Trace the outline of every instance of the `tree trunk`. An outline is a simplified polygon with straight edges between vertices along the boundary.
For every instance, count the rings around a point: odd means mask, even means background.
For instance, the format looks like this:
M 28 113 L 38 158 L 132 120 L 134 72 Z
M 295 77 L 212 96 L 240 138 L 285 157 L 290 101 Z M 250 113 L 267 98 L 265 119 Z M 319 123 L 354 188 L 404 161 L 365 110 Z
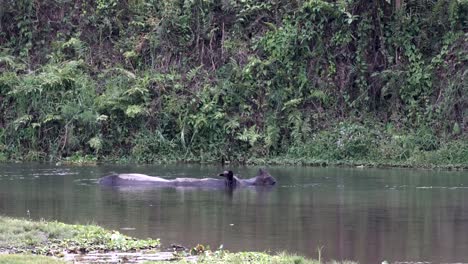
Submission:
M 2 25 L 3 16 L 5 12 L 6 7 L 5 6 L 4 0 L 0 0 L 0 31 L 2 31 L 3 30 Z
M 398 10 L 402 7 L 404 0 L 394 0 L 394 6 L 395 10 Z

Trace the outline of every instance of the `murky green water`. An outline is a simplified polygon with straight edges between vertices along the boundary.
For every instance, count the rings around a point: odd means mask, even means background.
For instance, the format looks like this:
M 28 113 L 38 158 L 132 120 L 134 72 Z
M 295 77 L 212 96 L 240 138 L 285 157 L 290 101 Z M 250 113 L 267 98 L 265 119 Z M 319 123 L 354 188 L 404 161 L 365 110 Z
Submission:
M 94 223 L 138 237 L 161 238 L 165 246 L 174 243 L 191 246 L 201 243 L 210 245 L 215 248 L 222 244 L 231 251 L 250 250 L 275 252 L 285 250 L 313 257 L 317 256 L 317 247 L 323 247 L 322 253 L 326 258 L 358 260 L 362 263 L 379 263 L 383 260 L 397 261 L 468 262 L 468 172 L 454 172 L 393 169 L 389 170 L 375 169 L 276 167 L 269 168 L 270 173 L 278 179 L 278 185 L 270 190 L 249 188 L 228 192 L 220 190 L 182 189 L 114 189 L 102 188 L 95 183 L 96 179 L 112 172 L 132 172 L 163 176 L 168 178 L 183 177 L 214 177 L 222 169 L 218 167 L 178 165 L 168 166 L 99 166 L 81 167 L 32 164 L 0 164 L 0 214 L 17 217 L 30 217 L 34 219 L 52 219 L 69 223 Z M 256 168 L 233 168 L 244 177 L 256 175 Z

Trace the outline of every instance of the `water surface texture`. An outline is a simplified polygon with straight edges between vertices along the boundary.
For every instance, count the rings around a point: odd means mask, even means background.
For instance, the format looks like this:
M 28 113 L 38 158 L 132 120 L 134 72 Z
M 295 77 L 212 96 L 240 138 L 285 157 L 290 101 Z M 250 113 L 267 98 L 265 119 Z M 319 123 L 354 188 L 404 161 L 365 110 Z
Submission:
M 215 248 L 222 244 L 231 251 L 251 250 L 276 252 L 282 250 L 317 258 L 317 247 L 323 247 L 322 254 L 328 259 L 349 259 L 367 263 L 379 263 L 383 260 L 394 261 L 468 262 L 468 176 L 466 172 L 457 172 L 392 169 L 311 168 L 297 167 L 270 167 L 269 171 L 279 182 L 273 189 L 249 188 L 230 191 L 209 189 L 139 188 L 114 189 L 101 187 L 96 184 L 96 179 L 112 172 L 129 172 L 163 176 L 167 178 L 184 177 L 215 177 L 223 169 L 213 166 L 173 165 L 169 166 L 106 165 L 96 166 L 59 166 L 36 164 L 0 164 L 0 214 L 15 217 L 30 217 L 34 219 L 50 219 L 71 223 L 94 223 L 140 238 L 160 238 L 165 246 L 174 243 L 191 246 L 201 243 Z M 245 178 L 254 176 L 258 168 L 232 168 Z

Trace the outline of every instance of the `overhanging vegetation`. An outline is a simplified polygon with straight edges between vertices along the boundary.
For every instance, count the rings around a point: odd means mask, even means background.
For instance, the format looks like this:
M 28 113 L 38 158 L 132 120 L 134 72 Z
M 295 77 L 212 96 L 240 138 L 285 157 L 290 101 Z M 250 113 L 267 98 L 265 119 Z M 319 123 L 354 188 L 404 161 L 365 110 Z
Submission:
M 404 164 L 428 166 L 468 164 L 466 133 L 468 129 L 468 86 L 466 82 L 468 52 L 467 31 L 468 2 L 463 0 L 413 1 L 312 0 L 280 1 L 233 0 L 159 1 L 154 0 L 64 1 L 5 0 L 0 2 L 0 73 L 0 160 L 32 160 L 53 161 L 66 159 L 82 161 L 111 160 L 128 160 L 141 162 L 188 161 L 218 161 L 247 162 L 251 160 L 291 159 Z

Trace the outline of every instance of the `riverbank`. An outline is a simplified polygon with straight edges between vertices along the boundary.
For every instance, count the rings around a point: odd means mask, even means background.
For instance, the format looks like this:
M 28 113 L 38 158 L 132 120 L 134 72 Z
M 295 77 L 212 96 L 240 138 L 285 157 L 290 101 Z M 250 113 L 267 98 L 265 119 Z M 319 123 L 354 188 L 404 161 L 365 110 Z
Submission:
M 33 221 L 0 216 L 0 263 L 33 263 L 56 264 L 71 262 L 78 263 L 100 262 L 111 263 L 129 262 L 134 263 L 163 263 L 167 262 L 176 263 L 276 263 L 288 263 L 309 264 L 324 263 L 319 260 L 310 260 L 303 257 L 284 253 L 273 255 L 257 252 L 249 252 L 231 253 L 226 250 L 220 249 L 213 251 L 203 245 L 198 245 L 189 250 L 171 251 L 161 249 L 159 240 L 150 239 L 144 240 L 137 239 L 123 235 L 116 231 L 110 231 L 94 225 L 71 225 L 53 221 Z M 350 264 L 354 262 L 341 262 Z
M 195 149 L 188 150 L 176 144 L 174 148 L 162 150 L 156 148 L 157 143 L 151 141 L 154 135 L 146 135 L 142 142 L 138 140 L 131 142 L 131 149 L 123 148 L 110 152 L 96 153 L 88 153 L 80 151 L 73 152 L 63 157 L 58 157 L 45 152 L 40 154 L 30 149 L 23 153 L 10 152 L 5 149 L 0 148 L 0 162 L 25 162 L 34 161 L 51 162 L 61 164 L 97 164 L 101 163 L 136 164 L 152 163 L 157 164 L 182 163 L 248 165 L 283 165 L 306 166 L 386 167 L 462 170 L 468 169 L 468 139 L 465 135 L 457 138 L 440 138 L 429 130 L 407 131 L 396 131 L 382 127 L 375 123 L 359 124 L 350 122 L 337 124 L 333 127 L 312 133 L 310 138 L 300 144 L 293 144 L 279 152 L 266 152 L 261 149 L 253 148 L 246 150 L 233 150 L 229 148 L 224 152 Z M 223 144 L 219 147 L 226 148 Z
M 87 163 L 100 162 L 162 163 L 175 162 L 262 164 L 297 164 L 310 165 L 337 164 L 439 168 L 468 168 L 468 87 L 466 83 L 468 2 L 453 0 L 439 0 L 424 4 L 414 1 L 186 1 L 182 4 L 164 1 L 84 1 L 80 4 L 64 1 L 28 1 L 0 1 L 0 21 L 4 26 L 0 39 L 0 161 L 29 161 Z

